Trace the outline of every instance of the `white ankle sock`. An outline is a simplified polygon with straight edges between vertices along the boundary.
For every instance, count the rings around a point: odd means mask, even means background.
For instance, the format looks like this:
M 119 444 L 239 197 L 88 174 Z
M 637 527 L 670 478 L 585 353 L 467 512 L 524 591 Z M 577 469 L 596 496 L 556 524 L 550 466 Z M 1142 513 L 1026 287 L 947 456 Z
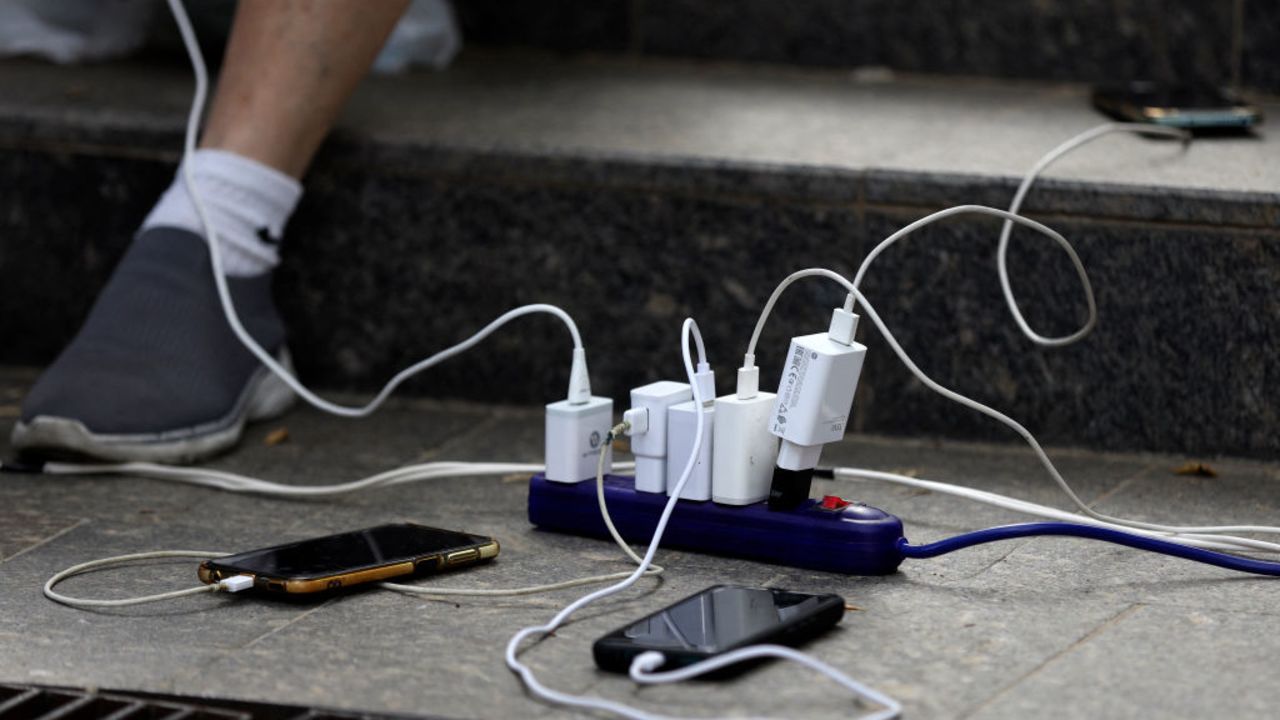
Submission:
M 231 152 L 212 149 L 200 149 L 188 158 L 200 196 L 217 233 L 224 271 L 227 276 L 251 276 L 270 271 L 279 263 L 279 244 L 286 223 L 301 196 L 302 186 L 292 177 L 258 162 Z M 205 233 L 180 171 L 173 183 L 160 199 L 142 224 L 141 230 L 162 226 L 182 228 L 205 237 Z

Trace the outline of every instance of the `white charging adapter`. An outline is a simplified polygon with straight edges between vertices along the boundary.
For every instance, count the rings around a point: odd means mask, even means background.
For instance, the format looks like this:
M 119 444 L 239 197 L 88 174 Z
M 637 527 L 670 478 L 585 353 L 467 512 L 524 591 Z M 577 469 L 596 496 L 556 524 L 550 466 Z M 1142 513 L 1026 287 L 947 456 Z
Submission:
M 850 293 L 843 307 L 834 309 L 828 332 L 792 338 L 779 386 L 770 431 L 781 439 L 768 497 L 770 508 L 783 509 L 794 507 L 808 498 L 813 470 L 819 461 L 823 444 L 843 439 L 867 347 L 854 341 L 858 317 L 852 311 L 854 298 Z
M 775 393 L 759 392 L 759 370 L 754 363 L 754 357 L 748 357 L 743 367 L 738 370 L 736 393 L 716 399 L 716 418 L 713 429 L 712 474 L 712 500 L 718 503 L 730 505 L 746 505 L 764 500 L 768 495 L 778 447 L 778 438 L 769 431 L 775 398 Z
M 700 407 L 692 400 L 670 406 L 667 411 L 667 444 L 668 458 L 666 476 L 666 490 L 669 495 L 681 478 L 682 473 L 692 454 L 699 412 L 703 415 L 704 435 L 694 467 L 679 497 L 684 500 L 705 501 L 711 499 L 711 477 L 716 405 L 714 373 L 707 362 L 699 361 L 693 378 L 698 385 L 698 396 L 706 399 Z
M 692 392 L 690 384 L 672 381 L 660 381 L 632 389 L 630 393 L 631 407 L 622 416 L 629 426 L 628 434 L 631 439 L 631 450 L 636 459 L 635 488 L 639 492 L 665 493 L 667 488 L 667 468 L 668 446 L 667 421 L 669 407 L 692 400 Z
M 584 348 L 574 348 L 567 399 L 546 405 L 545 418 L 545 478 L 550 481 L 572 483 L 595 478 L 600 444 L 605 442 L 613 424 L 613 403 L 611 399 L 591 395 Z M 605 474 L 610 473 L 612 466 L 612 449 L 605 457 Z

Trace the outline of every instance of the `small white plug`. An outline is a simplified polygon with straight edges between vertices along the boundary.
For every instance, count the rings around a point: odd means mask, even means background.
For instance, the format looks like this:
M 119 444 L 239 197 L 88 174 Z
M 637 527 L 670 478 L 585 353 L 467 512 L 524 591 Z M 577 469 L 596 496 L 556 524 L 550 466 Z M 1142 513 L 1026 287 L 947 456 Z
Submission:
M 254 584 L 254 576 L 241 574 L 220 580 L 217 586 L 220 591 L 236 593 L 252 588 Z
M 588 403 L 591 399 L 591 389 L 584 348 L 574 348 L 567 397 L 569 404 L 580 405 Z
M 630 673 L 634 676 L 637 672 L 646 673 L 655 671 L 666 663 L 666 657 L 661 653 L 657 651 L 646 651 L 636 656 L 632 661 L 630 668 Z
M 698 391 L 696 396 L 701 398 L 703 407 L 709 407 L 713 405 L 716 397 L 716 392 L 714 372 L 708 363 L 704 361 L 698 363 L 695 370 L 694 379 Z
M 737 371 L 737 379 L 736 396 L 738 400 L 745 401 L 755 399 L 759 393 L 759 368 L 755 366 L 754 356 L 747 356 L 743 366 Z
M 624 412 L 623 417 L 623 421 L 627 426 L 624 431 L 625 435 L 632 436 L 643 435 L 649 431 L 649 412 L 648 408 L 642 407 L 632 407 Z
M 848 294 L 843 307 L 834 309 L 828 333 L 829 339 L 846 346 L 854 345 L 858 321 L 858 316 L 853 313 L 854 295 Z
M 689 400 L 693 396 L 689 384 L 670 381 L 659 381 L 630 390 L 631 407 L 623 417 L 632 423 L 631 436 L 631 450 L 636 458 L 636 491 L 663 494 L 666 490 L 666 483 L 668 448 L 667 433 L 667 415 L 669 407 Z

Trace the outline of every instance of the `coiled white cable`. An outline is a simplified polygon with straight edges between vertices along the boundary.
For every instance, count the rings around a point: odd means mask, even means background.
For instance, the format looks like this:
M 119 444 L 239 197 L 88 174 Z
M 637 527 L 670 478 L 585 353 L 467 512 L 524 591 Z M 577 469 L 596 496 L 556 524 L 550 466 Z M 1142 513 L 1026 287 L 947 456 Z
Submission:
M 1087 275 L 1073 248 L 1068 244 L 1066 249 L 1085 289 L 1089 315 L 1084 325 L 1075 332 L 1059 337 L 1045 337 L 1033 330 L 1023 316 L 1010 283 L 1007 262 L 1007 253 L 1014 222 L 1006 220 L 1002 227 L 997 252 L 997 269 L 1003 294 L 1011 314 L 1019 328 L 1028 339 L 1041 346 L 1058 347 L 1069 345 L 1088 335 L 1096 324 L 1097 312 Z M 1009 207 L 1009 212 L 1018 213 L 1026 196 L 1039 175 L 1052 164 L 1076 149 L 1107 135 L 1117 133 L 1130 133 L 1148 135 L 1161 135 L 1183 141 L 1184 147 L 1192 138 L 1190 132 L 1184 129 L 1143 123 L 1106 123 L 1085 131 L 1064 142 L 1044 155 L 1024 176 Z M 870 254 L 864 261 L 854 284 L 860 286 L 859 280 L 872 258 Z

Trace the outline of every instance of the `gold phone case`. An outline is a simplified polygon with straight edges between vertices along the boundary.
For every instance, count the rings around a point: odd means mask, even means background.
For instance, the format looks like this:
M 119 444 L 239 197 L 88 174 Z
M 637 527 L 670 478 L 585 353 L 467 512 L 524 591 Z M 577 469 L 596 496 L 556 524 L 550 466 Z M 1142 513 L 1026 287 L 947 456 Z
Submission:
M 248 575 L 254 578 L 254 588 L 283 594 L 307 594 L 337 590 L 361 584 L 387 580 L 395 578 L 444 571 L 481 563 L 496 558 L 501 548 L 496 540 L 488 538 L 485 542 L 426 555 L 409 560 L 321 577 L 301 579 L 276 577 L 215 567 L 217 560 L 207 560 L 201 563 L 198 570 L 199 579 L 206 584 L 211 584 L 231 576 Z

